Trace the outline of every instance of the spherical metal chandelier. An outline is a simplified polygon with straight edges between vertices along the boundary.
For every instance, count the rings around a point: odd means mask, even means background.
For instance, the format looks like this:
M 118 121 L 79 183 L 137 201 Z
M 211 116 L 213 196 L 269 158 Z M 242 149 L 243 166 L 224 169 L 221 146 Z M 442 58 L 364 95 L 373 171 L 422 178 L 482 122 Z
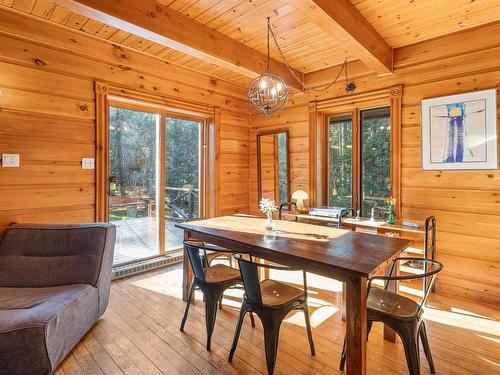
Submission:
M 265 72 L 253 80 L 248 89 L 248 94 L 249 104 L 254 108 L 262 112 L 267 115 L 280 111 L 287 105 L 288 99 L 288 89 L 287 85 L 283 79 L 277 75 L 271 73 L 269 64 L 270 58 L 269 48 L 270 42 L 270 35 L 272 32 L 270 24 L 270 19 L 268 16 L 267 29 L 267 68 Z
M 257 110 L 267 115 L 281 111 L 286 107 L 288 100 L 288 88 L 283 78 L 272 73 L 270 69 L 270 39 L 271 37 L 278 52 L 287 69 L 289 70 L 290 74 L 300 85 L 306 91 L 310 91 L 323 92 L 328 90 L 338 81 L 343 71 L 345 74 L 345 88 L 346 94 L 351 94 L 356 88 L 353 82 L 349 82 L 347 70 L 348 66 L 348 58 L 345 59 L 337 75 L 333 81 L 314 87 L 309 87 L 288 63 L 273 31 L 270 24 L 270 16 L 267 19 L 267 67 L 266 71 L 252 81 L 248 89 L 248 94 L 249 104 Z
M 248 89 L 248 96 L 250 105 L 256 109 L 261 111 L 267 115 L 280 111 L 287 105 L 288 99 L 288 87 L 282 78 L 269 72 L 266 72 L 253 80 Z

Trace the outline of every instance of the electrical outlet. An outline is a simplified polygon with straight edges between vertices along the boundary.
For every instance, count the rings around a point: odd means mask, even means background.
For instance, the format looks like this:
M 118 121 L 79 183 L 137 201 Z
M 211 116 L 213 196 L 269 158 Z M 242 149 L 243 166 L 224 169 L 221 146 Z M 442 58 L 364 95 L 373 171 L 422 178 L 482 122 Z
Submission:
M 20 155 L 18 154 L 2 154 L 2 167 L 11 168 L 16 168 L 20 166 Z
M 95 169 L 95 159 L 93 158 L 82 158 L 82 162 L 81 160 L 82 165 L 82 169 Z

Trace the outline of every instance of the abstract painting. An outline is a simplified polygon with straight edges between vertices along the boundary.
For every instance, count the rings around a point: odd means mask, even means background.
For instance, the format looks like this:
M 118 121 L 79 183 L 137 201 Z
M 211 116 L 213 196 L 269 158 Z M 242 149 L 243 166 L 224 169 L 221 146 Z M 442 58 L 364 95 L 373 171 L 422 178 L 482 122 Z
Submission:
M 498 147 L 497 134 L 496 103 L 496 89 L 492 89 L 431 99 L 422 100 L 422 166 L 424 170 L 451 170 L 474 169 L 498 169 L 497 152 Z

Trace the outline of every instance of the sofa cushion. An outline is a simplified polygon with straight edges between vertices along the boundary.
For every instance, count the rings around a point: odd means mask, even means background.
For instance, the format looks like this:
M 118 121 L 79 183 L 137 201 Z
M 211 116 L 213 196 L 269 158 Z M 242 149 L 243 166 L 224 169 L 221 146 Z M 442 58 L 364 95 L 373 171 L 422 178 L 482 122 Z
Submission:
M 98 316 L 98 290 L 90 285 L 76 284 L 64 286 L 41 288 L 0 288 L 0 369 L 6 373 L 14 375 L 48 374 L 55 369 L 58 365 L 92 326 Z
M 111 231 L 114 239 L 114 228 L 108 224 L 98 224 L 58 225 L 18 225 L 10 227 L 6 230 L 0 243 L 0 287 L 48 287 L 69 284 L 86 284 L 97 286 L 98 280 L 103 262 L 103 256 L 109 257 L 110 252 L 103 254 L 106 245 L 112 245 L 108 237 Z M 105 266 L 111 268 L 111 264 L 108 260 Z

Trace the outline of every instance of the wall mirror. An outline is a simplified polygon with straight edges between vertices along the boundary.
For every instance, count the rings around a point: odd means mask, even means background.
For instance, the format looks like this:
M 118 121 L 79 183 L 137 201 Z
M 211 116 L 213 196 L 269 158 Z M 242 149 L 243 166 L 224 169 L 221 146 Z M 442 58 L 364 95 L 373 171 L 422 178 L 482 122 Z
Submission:
M 263 198 L 273 199 L 277 204 L 290 201 L 290 193 L 289 184 L 290 180 L 289 157 L 289 142 L 288 131 L 284 130 L 282 131 L 276 131 L 258 134 L 257 139 L 258 187 L 259 196 L 259 201 Z

